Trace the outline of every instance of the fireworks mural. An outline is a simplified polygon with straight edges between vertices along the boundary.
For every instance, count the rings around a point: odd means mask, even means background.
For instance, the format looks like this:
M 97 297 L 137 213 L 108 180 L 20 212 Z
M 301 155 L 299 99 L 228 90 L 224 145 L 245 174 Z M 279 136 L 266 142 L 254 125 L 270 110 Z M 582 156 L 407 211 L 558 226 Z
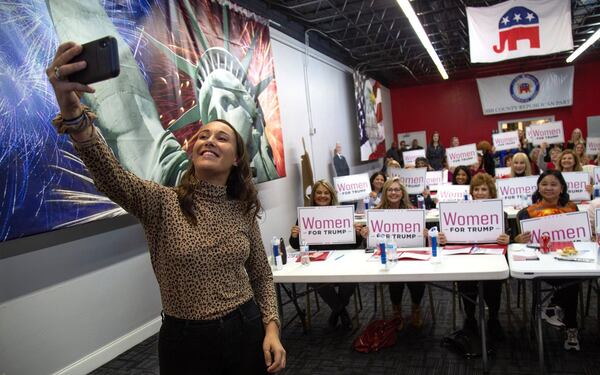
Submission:
M 113 1 L 83 0 L 66 2 L 59 0 L 9 0 L 0 3 L 0 180 L 2 199 L 0 210 L 0 242 L 11 239 L 122 214 L 122 209 L 96 191 L 87 171 L 75 154 L 68 137 L 57 136 L 50 122 L 58 109 L 44 72 L 61 41 L 112 35 L 118 38 L 122 70 L 121 76 L 84 100 L 100 115 L 99 125 L 107 141 L 124 166 L 140 176 L 168 185 L 174 185 L 188 165 L 186 152 L 192 148 L 197 130 L 205 123 L 218 118 L 226 119 L 234 125 L 246 142 L 258 183 L 285 176 L 284 154 L 276 84 L 268 28 L 263 20 L 228 1 L 206 0 L 170 0 Z M 118 95 L 101 96 L 106 87 L 112 88 Z
M 355 71 L 353 75 L 354 81 L 355 98 L 357 105 L 357 119 L 359 128 L 360 142 L 360 151 L 361 161 L 376 160 L 385 156 L 386 151 L 385 146 L 385 136 L 383 118 L 381 90 L 381 85 L 379 82 L 369 78 Z

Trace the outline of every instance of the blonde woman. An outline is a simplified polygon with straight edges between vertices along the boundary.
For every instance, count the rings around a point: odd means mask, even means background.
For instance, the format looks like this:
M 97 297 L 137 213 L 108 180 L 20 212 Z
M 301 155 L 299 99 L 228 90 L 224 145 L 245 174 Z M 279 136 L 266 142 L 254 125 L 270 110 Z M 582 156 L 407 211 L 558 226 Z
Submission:
M 557 160 L 558 160 L 557 168 L 556 169 L 562 172 L 573 172 L 582 171 L 582 167 L 579 158 L 572 149 L 567 149 L 562 152 L 559 156 Z
M 423 321 L 420 304 L 424 294 L 425 287 L 425 283 L 415 282 L 408 283 L 400 282 L 398 283 L 390 283 L 389 288 L 390 296 L 394 312 L 394 317 L 398 323 L 397 329 L 400 330 L 404 327 L 404 323 L 401 304 L 405 284 L 410 292 L 412 304 L 411 323 L 414 327 L 419 328 L 423 325 Z M 414 208 L 410 202 L 408 193 L 405 187 L 400 182 L 399 177 L 392 177 L 384 183 L 381 203 L 375 208 L 382 209 L 407 209 Z M 361 232 L 362 237 L 367 238 L 369 232 L 368 227 L 364 226 Z
M 331 313 L 328 322 L 331 329 L 335 328 L 340 320 L 343 329 L 350 330 L 353 328 L 350 316 L 346 309 L 352 295 L 356 287 L 357 283 L 342 283 L 338 284 L 328 283 L 316 284 L 314 286 L 321 297 L 331 309 Z M 310 202 L 310 206 L 336 206 L 338 202 L 336 191 L 330 183 L 324 180 L 319 180 L 312 186 Z M 361 247 L 363 240 L 359 233 L 362 226 L 357 226 L 356 243 L 352 244 L 324 245 L 310 245 L 310 250 L 331 250 L 354 249 Z M 300 244 L 299 239 L 300 229 L 296 220 L 296 224 L 291 228 L 291 234 L 289 238 L 289 243 L 292 248 L 299 249 Z
M 565 149 L 574 149 L 575 146 L 579 143 L 584 143 L 585 145 L 585 140 L 583 136 L 582 132 L 580 128 L 575 128 L 572 132 L 571 138 L 570 139 L 565 145 Z
M 530 161 L 528 157 L 525 153 L 519 152 L 514 155 L 512 160 L 511 171 L 510 177 L 516 177 L 531 176 L 532 174 Z

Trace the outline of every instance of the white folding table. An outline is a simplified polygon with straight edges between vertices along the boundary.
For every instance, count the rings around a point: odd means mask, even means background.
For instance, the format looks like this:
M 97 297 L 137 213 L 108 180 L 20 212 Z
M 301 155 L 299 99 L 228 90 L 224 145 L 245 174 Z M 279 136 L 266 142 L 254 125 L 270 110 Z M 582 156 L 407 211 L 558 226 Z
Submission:
M 428 261 L 422 261 L 402 260 L 397 262 L 388 270 L 382 271 L 379 261 L 368 260 L 373 256 L 362 249 L 355 250 L 334 250 L 325 261 L 313 262 L 306 267 L 290 258 L 283 269 L 273 271 L 274 283 L 327 283 L 362 282 L 371 283 L 394 282 L 423 282 L 503 280 L 509 277 L 509 269 L 504 255 L 460 255 L 442 256 L 440 264 L 433 264 Z M 483 294 L 483 283 L 478 282 L 479 298 L 479 310 L 482 349 L 483 369 L 487 372 L 487 351 L 485 309 Z M 429 250 L 429 248 L 421 248 L 416 250 Z
M 598 245 L 593 242 L 577 242 L 573 244 L 577 250 L 582 252 L 581 256 L 589 257 L 593 256 L 596 260 L 592 263 L 569 261 L 554 260 L 555 252 L 544 254 L 537 253 L 539 260 L 516 261 L 513 258 L 513 254 L 519 254 L 526 250 L 526 245 L 522 244 L 511 244 L 508 249 L 508 256 L 511 276 L 518 279 L 532 280 L 532 284 L 534 310 L 532 314 L 535 320 L 534 328 L 536 335 L 538 346 L 538 356 L 540 364 L 540 372 L 544 373 L 544 356 L 541 311 L 543 302 L 541 288 L 541 282 L 545 279 L 569 278 L 576 279 L 600 277 L 600 266 L 597 261 L 597 255 Z

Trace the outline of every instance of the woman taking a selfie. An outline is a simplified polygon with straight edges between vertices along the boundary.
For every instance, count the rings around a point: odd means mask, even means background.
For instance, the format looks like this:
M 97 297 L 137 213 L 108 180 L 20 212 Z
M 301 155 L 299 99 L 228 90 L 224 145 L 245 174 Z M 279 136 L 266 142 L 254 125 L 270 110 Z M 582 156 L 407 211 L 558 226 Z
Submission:
M 285 352 L 279 338 L 279 320 L 272 276 L 262 242 L 257 220 L 261 207 L 251 176 L 246 149 L 240 136 L 229 123 L 220 119 L 204 124 L 196 135 L 190 165 L 178 187 L 171 188 L 141 179 L 123 169 L 92 122 L 97 117 L 81 104 L 78 93 L 94 93 L 92 87 L 65 80 L 70 75 L 85 68 L 86 62 L 69 63 L 82 50 L 80 45 L 68 42 L 61 45 L 46 72 L 54 90 L 61 113 L 52 121 L 59 132 L 69 134 L 78 153 L 93 177 L 97 189 L 140 220 L 147 238 L 151 261 L 160 289 L 164 316 L 159 335 L 159 362 L 161 374 L 264 374 L 285 368 Z

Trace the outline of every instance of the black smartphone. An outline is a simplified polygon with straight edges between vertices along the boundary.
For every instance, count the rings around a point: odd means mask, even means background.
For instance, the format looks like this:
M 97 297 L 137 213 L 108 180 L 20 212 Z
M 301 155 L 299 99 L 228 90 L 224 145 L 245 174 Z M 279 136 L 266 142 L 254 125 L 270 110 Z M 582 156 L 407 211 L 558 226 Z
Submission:
M 69 81 L 85 84 L 89 84 L 113 78 L 119 75 L 120 69 L 117 40 L 111 36 L 107 36 L 82 45 L 83 49 L 81 53 L 70 61 L 71 63 L 81 61 L 86 61 L 87 65 L 85 69 L 74 73 L 68 76 Z

